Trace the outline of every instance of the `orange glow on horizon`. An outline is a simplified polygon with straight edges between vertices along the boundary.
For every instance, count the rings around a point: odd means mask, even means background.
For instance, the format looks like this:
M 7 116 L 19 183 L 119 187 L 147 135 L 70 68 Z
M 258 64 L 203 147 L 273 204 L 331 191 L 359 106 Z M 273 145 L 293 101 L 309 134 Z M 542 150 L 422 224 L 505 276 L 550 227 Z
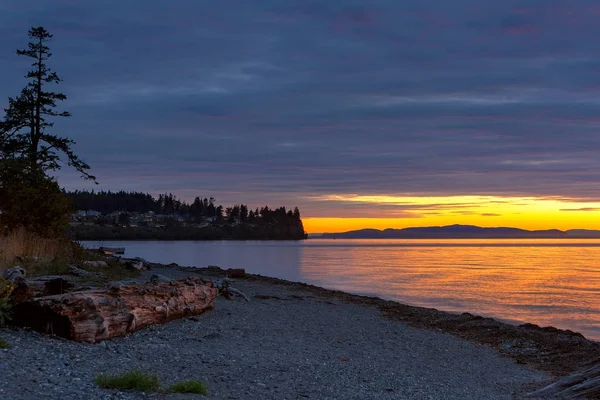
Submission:
M 359 204 L 371 204 L 374 217 L 352 217 L 352 210 L 347 210 L 348 217 L 311 217 L 307 215 L 303 219 L 305 230 L 310 233 L 341 232 L 369 228 L 379 229 L 394 228 L 399 229 L 408 227 L 449 225 L 456 224 L 475 225 L 485 227 L 513 227 L 532 230 L 543 229 L 600 229 L 600 202 L 591 202 L 572 199 L 519 197 L 467 196 L 433 197 L 400 197 L 386 196 L 333 195 L 312 199 L 323 201 L 326 209 L 341 210 L 344 203 Z M 384 210 L 378 209 L 378 205 L 386 205 Z

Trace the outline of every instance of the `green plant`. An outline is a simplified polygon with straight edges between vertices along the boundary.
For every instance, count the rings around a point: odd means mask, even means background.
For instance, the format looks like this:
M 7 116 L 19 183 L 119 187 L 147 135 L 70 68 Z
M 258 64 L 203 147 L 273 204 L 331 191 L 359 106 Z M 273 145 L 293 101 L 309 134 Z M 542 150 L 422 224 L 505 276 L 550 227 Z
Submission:
M 5 325 L 9 321 L 11 320 L 12 309 L 12 305 L 9 300 L 11 294 L 15 287 L 9 282 L 5 278 L 0 278 L 0 327 Z
M 7 298 L 1 298 L 0 301 L 0 327 L 7 325 L 5 324 L 13 318 L 11 316 L 12 312 L 12 306 Z
M 189 380 L 187 381 L 182 381 L 175 384 L 167 388 L 167 391 L 171 393 L 189 393 L 207 395 L 207 389 L 204 383 L 199 381 L 193 380 Z
M 0 339 L 0 349 L 10 349 L 12 346 L 5 340 L 1 338 Z
M 158 377 L 155 375 L 142 372 L 135 369 L 125 373 L 113 375 L 106 375 L 102 374 L 97 376 L 95 379 L 95 383 L 99 386 L 106 389 L 131 390 L 136 390 L 146 392 L 156 392 L 159 388 Z

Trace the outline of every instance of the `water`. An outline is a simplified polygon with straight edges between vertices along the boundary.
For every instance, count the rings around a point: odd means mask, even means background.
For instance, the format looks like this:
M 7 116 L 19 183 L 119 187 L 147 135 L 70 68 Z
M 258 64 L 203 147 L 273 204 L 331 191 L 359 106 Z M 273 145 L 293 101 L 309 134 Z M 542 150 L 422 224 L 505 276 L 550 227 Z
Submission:
M 508 240 L 326 240 L 315 239 L 299 242 L 223 241 L 180 241 L 172 242 L 156 241 L 134 242 L 125 241 L 83 242 L 90 246 L 122 246 L 126 248 L 126 256 L 139 256 L 154 262 L 200 266 L 217 265 L 223 268 L 245 268 L 248 272 L 302 282 L 358 294 L 372 295 L 409 304 L 456 312 L 469 312 L 514 323 L 530 322 L 543 326 L 550 325 L 583 333 L 587 338 L 600 340 L 600 240 L 520 239 Z

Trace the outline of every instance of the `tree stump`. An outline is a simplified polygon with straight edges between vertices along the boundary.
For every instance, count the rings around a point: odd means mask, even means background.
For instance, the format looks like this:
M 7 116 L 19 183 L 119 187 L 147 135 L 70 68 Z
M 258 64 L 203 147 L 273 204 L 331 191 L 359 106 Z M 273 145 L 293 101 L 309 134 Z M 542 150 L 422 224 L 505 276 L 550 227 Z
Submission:
M 190 278 L 157 284 L 127 285 L 104 290 L 91 290 L 37 298 L 17 304 L 13 310 L 13 325 L 31 328 L 39 332 L 57 335 L 74 341 L 94 343 L 99 341 L 122 336 L 154 324 L 162 323 L 190 315 L 197 315 L 212 308 L 218 291 L 212 283 L 199 278 Z

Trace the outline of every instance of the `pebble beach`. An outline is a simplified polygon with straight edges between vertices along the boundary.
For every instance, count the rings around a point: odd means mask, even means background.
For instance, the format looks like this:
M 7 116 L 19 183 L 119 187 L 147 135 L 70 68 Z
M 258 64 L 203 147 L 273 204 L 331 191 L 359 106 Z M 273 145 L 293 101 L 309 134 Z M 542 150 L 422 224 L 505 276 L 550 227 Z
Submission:
M 348 302 L 338 296 L 324 296 L 298 286 L 257 279 L 239 279 L 233 284 L 250 298 L 249 303 L 239 296 L 230 301 L 218 296 L 213 309 L 201 315 L 147 328 L 125 337 L 94 344 L 81 344 L 20 329 L 2 329 L 0 336 L 13 346 L 0 351 L 0 399 L 139 399 L 154 398 L 177 399 L 198 398 L 221 399 L 514 399 L 551 381 L 552 375 L 502 355 L 489 346 L 471 342 L 446 332 L 414 327 L 387 317 L 372 305 Z M 183 379 L 197 379 L 206 383 L 209 395 L 155 394 L 101 389 L 94 384 L 97 374 L 120 373 L 134 368 L 157 375 L 167 385 Z M 145 273 L 160 273 L 162 277 L 179 278 L 189 275 L 188 269 L 159 267 Z

